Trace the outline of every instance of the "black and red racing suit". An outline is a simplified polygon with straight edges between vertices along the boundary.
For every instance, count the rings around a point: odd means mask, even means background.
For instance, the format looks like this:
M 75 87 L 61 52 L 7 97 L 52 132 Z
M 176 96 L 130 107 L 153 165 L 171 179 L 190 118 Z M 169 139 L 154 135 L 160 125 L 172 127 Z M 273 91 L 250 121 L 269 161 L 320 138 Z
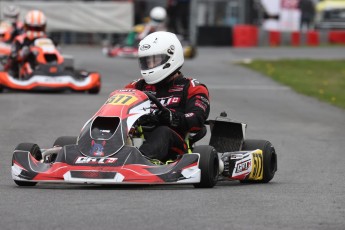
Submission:
M 146 140 L 139 150 L 146 156 L 163 161 L 176 157 L 176 155 L 185 153 L 187 150 L 184 138 L 188 132 L 196 132 L 202 129 L 210 111 L 209 94 L 207 87 L 203 84 L 199 83 L 196 79 L 186 78 L 180 72 L 178 76 L 174 76 L 164 80 L 159 83 L 151 85 L 146 83 L 143 79 L 136 80 L 126 86 L 126 88 L 133 88 L 152 93 L 163 105 L 174 113 L 174 121 L 168 126 L 159 126 L 151 133 L 146 137 L 145 135 Z

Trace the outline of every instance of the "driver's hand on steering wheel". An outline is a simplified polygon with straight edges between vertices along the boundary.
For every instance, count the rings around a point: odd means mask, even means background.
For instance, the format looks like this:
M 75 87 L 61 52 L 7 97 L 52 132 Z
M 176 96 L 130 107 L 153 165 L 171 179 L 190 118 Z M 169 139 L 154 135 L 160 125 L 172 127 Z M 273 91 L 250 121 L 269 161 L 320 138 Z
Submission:
M 171 116 L 173 116 L 172 111 L 166 108 L 163 110 L 161 110 L 157 111 L 156 115 L 157 115 L 158 120 L 161 125 L 165 125 L 170 126 L 172 122 L 173 117 Z
M 142 126 L 149 125 L 158 125 L 156 124 L 160 122 L 159 121 L 156 115 L 152 113 L 148 114 L 147 114 L 141 117 L 140 118 L 140 125 L 144 125 Z

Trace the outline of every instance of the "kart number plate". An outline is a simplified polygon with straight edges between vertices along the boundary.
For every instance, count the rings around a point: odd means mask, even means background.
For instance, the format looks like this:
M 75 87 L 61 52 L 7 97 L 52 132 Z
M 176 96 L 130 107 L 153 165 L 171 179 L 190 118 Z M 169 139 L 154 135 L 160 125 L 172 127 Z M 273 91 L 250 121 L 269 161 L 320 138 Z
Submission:
M 138 100 L 138 98 L 137 97 L 125 94 L 117 94 L 111 97 L 107 100 L 106 104 L 117 105 L 129 105 Z

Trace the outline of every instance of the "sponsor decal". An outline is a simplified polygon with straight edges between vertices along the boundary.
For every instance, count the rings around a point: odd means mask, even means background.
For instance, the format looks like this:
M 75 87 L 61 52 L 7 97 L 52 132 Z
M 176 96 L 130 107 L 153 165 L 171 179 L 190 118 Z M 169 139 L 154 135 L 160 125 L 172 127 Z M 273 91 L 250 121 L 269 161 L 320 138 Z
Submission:
M 184 86 L 182 85 L 178 85 L 174 86 L 167 91 L 169 92 L 178 92 L 183 91 Z
M 192 117 L 196 114 L 192 113 L 189 113 L 185 114 L 186 119 L 187 118 Z
M 106 102 L 106 104 L 117 105 L 129 105 L 138 100 L 138 98 L 134 96 L 125 94 L 118 94 L 111 96 Z
M 164 98 L 158 98 L 158 99 L 163 106 L 168 106 L 173 104 L 177 104 L 180 103 L 181 99 L 180 97 L 168 97 Z
M 43 78 L 43 82 L 52 83 L 62 83 L 65 81 L 63 79 L 59 78 L 45 77 Z
M 243 159 L 243 154 L 231 154 L 230 157 L 231 160 L 242 159 Z
M 199 107 L 205 111 L 206 111 L 207 106 L 202 102 L 202 101 L 198 100 L 195 102 L 195 106 Z
M 49 45 L 53 45 L 52 41 L 50 39 L 40 38 L 41 39 L 37 39 L 35 42 L 35 46 L 41 47 L 44 46 Z
M 140 49 L 142 51 L 144 51 L 150 49 L 151 46 L 149 44 L 145 44 L 141 46 Z
M 204 102 L 204 103 L 209 104 L 209 101 L 206 97 L 198 95 L 197 98 Z
M 104 158 L 88 157 L 78 157 L 75 162 L 75 164 L 112 164 L 116 162 L 118 158 Z
M 247 160 L 243 162 L 239 162 L 236 166 L 236 168 L 235 172 L 238 173 L 244 172 L 248 170 L 250 167 L 252 163 L 251 164 L 251 160 Z
M 117 91 L 124 92 L 134 92 L 138 90 L 135 89 L 122 89 Z
M 92 139 L 91 145 L 90 154 L 96 156 L 104 156 L 104 151 L 103 153 L 104 146 L 106 143 L 106 141 L 103 141 L 102 144 L 97 143 L 93 140 Z

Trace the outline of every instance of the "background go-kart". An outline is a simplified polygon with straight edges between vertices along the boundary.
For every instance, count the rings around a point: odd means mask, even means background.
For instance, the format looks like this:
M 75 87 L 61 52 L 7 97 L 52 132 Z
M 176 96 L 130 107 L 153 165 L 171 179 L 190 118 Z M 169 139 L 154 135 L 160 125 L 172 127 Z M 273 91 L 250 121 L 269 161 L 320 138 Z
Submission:
M 10 176 L 10 168 L 12 151 L 19 142 L 36 142 L 42 147 L 49 147 L 59 135 L 77 135 L 83 125 L 97 110 L 104 102 L 111 91 L 123 86 L 131 80 L 139 77 L 138 62 L 134 59 L 112 59 L 102 56 L 100 47 L 71 46 L 62 48 L 63 53 L 72 54 L 78 67 L 101 72 L 102 78 L 102 89 L 100 95 L 76 94 L 44 94 L 7 92 L 0 95 L 0 229 L 105 229 L 283 229 L 344 229 L 345 219 L 345 160 L 344 156 L 345 142 L 345 111 L 295 93 L 288 88 L 273 82 L 261 75 L 231 63 L 243 58 L 315 57 L 320 58 L 345 58 L 345 49 L 341 47 L 332 48 L 264 49 L 199 48 L 197 58 L 186 62 L 182 70 L 186 76 L 193 76 L 208 85 L 211 95 L 212 119 L 225 109 L 230 117 L 248 124 L 247 137 L 267 139 L 274 144 L 278 154 L 278 171 L 270 184 L 243 185 L 238 182 L 222 182 L 212 189 L 195 189 L 191 186 L 128 186 L 112 187 L 65 185 L 41 185 L 31 188 L 16 187 Z M 202 142 L 207 143 L 207 137 Z

